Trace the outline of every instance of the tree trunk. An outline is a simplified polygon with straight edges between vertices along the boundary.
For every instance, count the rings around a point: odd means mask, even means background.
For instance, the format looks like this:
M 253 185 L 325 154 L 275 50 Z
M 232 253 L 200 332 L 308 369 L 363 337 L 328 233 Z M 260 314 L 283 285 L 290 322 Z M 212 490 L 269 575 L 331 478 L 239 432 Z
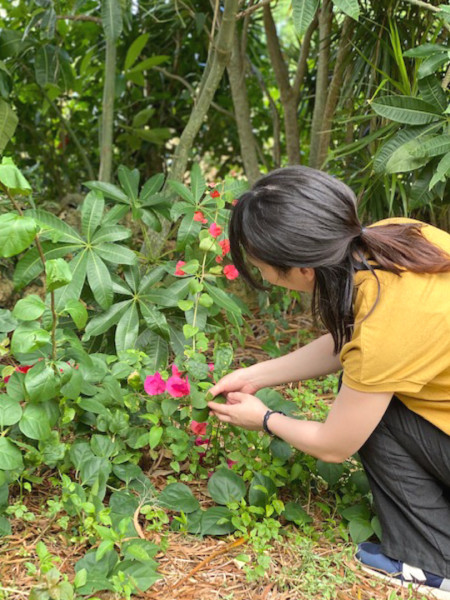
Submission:
M 341 32 L 340 38 L 333 75 L 328 92 L 321 125 L 321 129 L 317 159 L 317 164 L 320 169 L 326 158 L 330 144 L 333 119 L 336 108 L 341 92 L 344 70 L 346 62 L 351 46 L 350 42 L 353 32 L 355 22 L 351 17 L 347 16 L 344 21 Z
M 172 166 L 169 173 L 169 178 L 178 181 L 182 180 L 188 164 L 189 154 L 196 136 L 204 120 L 220 82 L 225 68 L 230 58 L 232 48 L 238 4 L 238 0 L 225 0 L 223 14 L 218 33 L 214 42 L 214 48 L 209 57 L 200 86 L 200 93 L 190 115 L 188 122 L 181 135 L 179 143 L 174 154 Z
M 257 156 L 256 147 L 252 126 L 245 77 L 245 63 L 241 48 L 242 48 L 236 29 L 235 31 L 231 58 L 227 68 L 229 79 L 240 144 L 241 155 L 246 176 L 251 185 L 260 177 L 260 173 Z
M 319 17 L 319 52 L 317 64 L 317 71 L 314 107 L 311 128 L 311 139 L 309 165 L 314 168 L 319 168 L 320 166 L 318 162 L 319 154 L 320 141 L 322 133 L 322 121 L 324 113 L 328 87 L 330 47 L 330 40 L 332 20 L 332 9 L 330 0 L 324 0 Z
M 116 58 L 116 40 L 106 37 L 106 51 L 103 92 L 102 113 L 100 143 L 100 165 L 98 177 L 100 181 L 111 182 L 112 168 L 113 132 L 114 106 L 115 86 Z

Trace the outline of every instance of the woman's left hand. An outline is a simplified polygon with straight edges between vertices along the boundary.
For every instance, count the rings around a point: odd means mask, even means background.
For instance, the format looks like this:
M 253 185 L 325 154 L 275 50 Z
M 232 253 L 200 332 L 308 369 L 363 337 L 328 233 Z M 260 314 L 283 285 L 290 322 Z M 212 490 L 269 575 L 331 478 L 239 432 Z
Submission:
M 231 392 L 227 394 L 227 404 L 222 404 L 212 401 L 208 403 L 211 413 L 223 422 L 242 427 L 249 430 L 262 430 L 264 416 L 268 409 L 257 397 L 249 394 L 238 392 Z

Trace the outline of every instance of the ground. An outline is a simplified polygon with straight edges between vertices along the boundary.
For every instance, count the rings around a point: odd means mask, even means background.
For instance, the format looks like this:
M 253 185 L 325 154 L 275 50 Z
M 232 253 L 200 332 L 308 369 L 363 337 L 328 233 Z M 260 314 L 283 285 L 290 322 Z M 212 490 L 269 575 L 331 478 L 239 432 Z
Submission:
M 321 496 L 310 498 L 305 507 L 313 520 L 311 525 L 314 535 L 304 533 L 293 525 L 285 525 L 282 542 L 275 542 L 267 552 L 272 559 L 263 577 L 250 582 L 237 556 L 247 553 L 252 561 L 255 556 L 250 545 L 236 535 L 223 538 L 209 537 L 202 539 L 181 533 L 145 531 L 145 522 L 140 523 L 143 537 L 164 546 L 165 550 L 156 557 L 160 565 L 159 570 L 162 578 L 147 591 L 136 596 L 145 600 L 290 600 L 332 599 L 343 600 L 419 599 L 424 597 L 419 593 L 388 585 L 366 574 L 353 559 L 355 547 L 342 532 L 337 515 L 328 518 L 320 509 Z M 72 580 L 74 575 L 74 565 L 86 550 L 86 543 L 70 543 L 55 518 L 50 520 L 43 514 L 47 501 L 58 492 L 47 483 L 33 488 L 31 493 L 24 492 L 22 501 L 30 513 L 34 513 L 36 519 L 28 521 L 21 517 L 12 519 L 13 535 L 1 538 L 0 555 L 0 600 L 24 600 L 39 579 L 38 560 L 36 548 L 41 540 L 55 559 L 57 568 Z M 264 359 L 268 356 L 260 346 L 275 352 L 280 338 L 289 335 L 294 346 L 299 340 L 292 340 L 293 333 L 301 331 L 313 336 L 317 334 L 309 316 L 298 316 L 282 329 L 284 336 L 268 335 L 268 322 L 260 318 L 251 320 L 250 325 L 253 333 L 237 356 L 240 363 Z M 205 480 L 189 482 L 200 501 L 209 502 Z M 163 464 L 150 474 L 156 488 L 164 487 L 165 473 Z M 94 597 L 106 600 L 123 600 L 116 596 L 98 594 Z

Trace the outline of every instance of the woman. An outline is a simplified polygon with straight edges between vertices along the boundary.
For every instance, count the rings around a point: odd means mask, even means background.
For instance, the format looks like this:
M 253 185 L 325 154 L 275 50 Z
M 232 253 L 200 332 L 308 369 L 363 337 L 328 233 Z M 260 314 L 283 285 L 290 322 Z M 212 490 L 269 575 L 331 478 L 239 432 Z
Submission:
M 227 395 L 227 404 L 209 403 L 213 414 L 224 422 L 278 436 L 296 448 L 328 462 L 342 462 L 357 451 L 368 476 L 382 530 L 382 544 L 360 543 L 356 558 L 373 573 L 403 585 L 414 584 L 440 598 L 450 598 L 450 234 L 412 219 L 392 218 L 363 229 L 357 217 L 355 195 L 345 184 L 322 172 L 304 167 L 290 167 L 269 173 L 240 198 L 232 213 L 229 236 L 233 261 L 244 278 L 255 287 L 264 287 L 253 276 L 252 264 L 269 283 L 312 294 L 313 309 L 318 313 L 330 333 L 289 354 L 236 371 L 222 378 L 210 391 Z M 343 369 L 342 386 L 325 422 L 297 420 L 270 410 L 253 394 L 261 388 L 333 373 Z

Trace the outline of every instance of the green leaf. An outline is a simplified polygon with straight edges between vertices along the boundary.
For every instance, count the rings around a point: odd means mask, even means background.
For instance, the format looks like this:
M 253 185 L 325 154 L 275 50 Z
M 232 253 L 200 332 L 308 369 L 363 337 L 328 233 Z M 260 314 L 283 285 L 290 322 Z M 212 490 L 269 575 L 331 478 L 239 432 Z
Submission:
M 23 323 L 16 328 L 13 334 L 11 342 L 11 351 L 16 356 L 22 354 L 30 353 L 47 344 L 50 343 L 50 333 L 47 331 L 40 328 L 39 323 L 34 321 Z
M 221 289 L 206 282 L 204 282 L 205 288 L 207 292 L 213 299 L 216 304 L 227 311 L 239 317 L 241 316 L 241 310 L 239 306 Z
M 170 332 L 168 324 L 165 315 L 160 311 L 151 305 L 141 301 L 139 305 L 142 315 L 146 323 L 150 329 L 167 340 L 171 339 L 170 338 Z
M 4 515 L 0 516 L 0 537 L 7 536 L 12 534 L 12 530 L 11 525 L 7 518 Z
M 162 427 L 158 426 L 154 426 L 150 429 L 149 436 L 149 445 L 151 449 L 153 449 L 158 446 L 161 440 L 164 431 Z
M 0 256 L 5 257 L 10 257 L 20 253 L 27 248 L 33 241 L 38 230 L 36 222 L 31 218 L 27 217 L 23 217 L 13 213 L 7 213 L 0 216 Z
M 0 437 L 0 469 L 5 470 L 18 470 L 23 468 L 23 462 L 22 455 L 19 449 L 8 439 L 4 437 Z
M 437 72 L 440 68 L 448 63 L 449 57 L 447 53 L 445 54 L 437 54 L 430 56 L 424 60 L 420 65 L 417 74 L 419 79 L 427 77 Z
M 143 563 L 133 560 L 123 560 L 115 569 L 115 574 L 122 573 L 131 580 L 140 592 L 144 592 L 163 576 L 156 571 L 158 565 L 154 560 Z
M 149 33 L 144 33 L 139 36 L 133 41 L 128 50 L 126 56 L 124 66 L 124 70 L 129 70 L 133 65 L 136 61 L 145 46 L 146 45 L 150 35 Z
M 387 173 L 391 173 L 408 172 L 420 168 L 430 160 L 426 157 L 415 157 L 412 153 L 415 149 L 420 147 L 429 136 L 424 136 L 419 139 L 417 138 L 405 143 L 394 151 L 388 161 L 387 161 L 385 169 Z
M 36 440 L 44 440 L 50 437 L 51 433 L 51 429 L 48 415 L 43 404 L 32 403 L 34 404 L 27 404 L 22 417 L 19 423 L 19 427 L 23 434 L 27 436 L 28 438 Z
M 178 281 L 177 281 L 166 289 L 156 289 L 147 293 L 143 297 L 144 302 L 152 302 L 160 306 L 169 307 L 173 307 L 177 306 L 179 300 L 185 299 L 189 291 L 189 283 L 192 278 L 187 277 Z
M 304 34 L 313 20 L 319 4 L 319 0 L 293 0 L 292 3 L 294 28 L 300 37 Z
M 200 529 L 201 535 L 211 535 L 215 536 L 220 535 L 226 535 L 233 532 L 236 529 L 232 522 L 233 513 L 227 508 L 222 506 L 220 507 L 211 507 L 201 514 Z
M 344 472 L 344 468 L 342 464 L 332 463 L 328 463 L 323 461 L 319 459 L 316 463 L 318 474 L 331 486 L 336 485 Z
M 84 241 L 75 229 L 54 215 L 42 209 L 32 209 L 26 211 L 26 215 L 34 219 L 42 228 L 55 232 L 57 235 L 57 241 L 65 243 L 74 244 L 84 245 Z
M 116 42 L 122 33 L 123 23 L 120 0 L 102 0 L 101 13 L 103 29 L 107 40 Z
M 46 269 L 46 288 L 50 292 L 67 285 L 72 279 L 72 273 L 69 264 L 62 258 L 46 260 L 45 271 Z
M 407 96 L 386 96 L 372 102 L 371 105 L 374 111 L 381 116 L 396 122 L 412 125 L 419 125 L 426 124 L 439 119 L 440 117 L 437 107 L 434 106 L 420 99 Z
M 373 164 L 375 173 L 382 173 L 386 171 L 386 166 L 388 161 L 397 148 L 398 148 L 407 142 L 413 139 L 419 138 L 431 129 L 428 125 L 424 127 L 415 127 L 405 128 L 398 131 L 386 142 L 379 148 L 375 155 Z
M 135 252 L 128 248 L 119 244 L 105 243 L 95 245 L 95 253 L 97 254 L 106 261 L 115 264 L 121 264 L 132 265 L 137 262 L 137 257 Z
M 36 364 L 27 373 L 25 377 L 25 387 L 32 401 L 43 402 L 53 398 L 58 394 L 60 381 L 53 369 L 43 361 L 41 361 Z
M 436 106 L 443 111 L 446 109 L 448 104 L 446 95 L 440 84 L 436 76 L 430 75 L 419 80 L 418 83 L 419 91 L 422 98 L 427 102 Z
M 437 165 L 436 170 L 429 184 L 430 191 L 439 181 L 445 182 L 446 178 L 450 176 L 450 152 L 445 154 Z
M 194 211 L 192 208 L 183 218 L 180 225 L 178 230 L 176 250 L 180 251 L 184 250 L 186 246 L 194 241 L 197 237 L 201 229 L 202 225 L 199 221 L 194 221 Z
M 194 163 L 191 172 L 191 188 L 195 202 L 199 203 L 206 189 L 206 185 L 205 180 L 198 163 Z
M 102 193 L 105 197 L 110 198 L 118 202 L 129 204 L 129 200 L 127 195 L 117 186 L 110 183 L 103 182 L 97 181 L 88 181 L 83 184 L 91 190 L 95 190 Z
M 126 300 L 118 303 L 114 303 L 106 312 L 104 312 L 90 320 L 86 327 L 83 339 L 85 342 L 92 336 L 100 335 L 108 330 L 118 322 L 132 302 L 132 300 Z
M 37 82 L 39 86 L 44 87 L 48 84 L 55 84 L 57 83 L 59 68 L 59 63 L 57 49 L 55 46 L 47 44 L 39 48 L 36 53 L 34 62 L 36 82 Z
M 2 153 L 9 141 L 13 136 L 18 123 L 18 118 L 14 111 L 11 108 L 5 101 L 0 99 L 0 153 Z
M 225 373 L 230 366 L 233 359 L 233 349 L 231 345 L 232 344 L 224 343 L 216 346 L 214 350 L 213 363 L 214 361 L 214 372 L 220 376 Z
M 84 410 L 96 414 L 107 416 L 108 415 L 108 411 L 106 407 L 99 401 L 94 398 L 82 398 L 78 401 L 78 405 Z
M 368 520 L 362 519 L 355 519 L 349 522 L 349 529 L 350 535 L 354 543 L 358 544 L 367 540 L 373 535 L 374 531 L 371 524 Z
M 367 506 L 368 505 L 362 504 L 358 504 L 353 506 L 352 506 L 345 509 L 341 512 L 342 516 L 348 521 L 356 519 L 367 520 L 370 518 L 370 511 Z
M 129 70 L 128 71 L 127 75 L 139 73 L 145 70 L 148 70 L 163 63 L 167 61 L 170 57 L 166 55 L 159 55 L 153 56 L 145 59 Z
M 101 225 L 105 204 L 103 196 L 99 191 L 94 190 L 87 194 L 83 202 L 81 210 L 81 224 L 82 232 L 85 236 L 89 243 L 96 229 Z
M 282 516 L 288 521 L 294 522 L 299 525 L 303 525 L 312 522 L 312 519 L 299 503 L 293 502 L 288 502 L 285 506 Z
M 270 443 L 269 447 L 271 452 L 274 457 L 279 459 L 285 463 L 292 455 L 293 451 L 290 445 L 284 441 L 278 438 L 273 438 Z
M 93 252 L 89 252 L 87 263 L 87 278 L 95 299 L 103 309 L 107 309 L 111 306 L 113 298 L 112 283 L 109 271 L 102 259 Z
M 254 506 L 265 507 L 273 495 L 276 494 L 277 489 L 275 483 L 271 478 L 260 473 L 256 473 L 251 482 L 249 490 L 249 503 Z
M 165 269 L 162 265 L 154 268 L 150 271 L 143 277 L 142 277 L 140 285 L 138 290 L 140 295 L 146 294 L 152 287 L 162 279 L 165 274 Z
M 30 294 L 24 298 L 17 301 L 12 313 L 14 317 L 20 320 L 25 321 L 30 321 L 38 319 L 43 313 L 46 308 L 45 304 L 40 297 L 34 294 Z
M 92 244 L 95 245 L 107 242 L 115 242 L 129 238 L 131 235 L 131 231 L 125 227 L 118 225 L 111 225 L 102 227 L 93 235 L 92 240 Z
M 139 325 L 139 320 L 137 308 L 135 302 L 132 302 L 130 307 L 121 317 L 116 329 L 115 340 L 117 352 L 135 348 L 136 340 L 138 335 Z
M 450 152 L 450 134 L 445 134 L 443 135 L 437 135 L 430 138 L 424 141 L 420 145 L 413 147 L 410 151 L 411 155 L 418 158 L 423 157 L 430 157 L 439 156 L 448 152 Z
M 72 279 L 70 283 L 64 287 L 56 291 L 55 298 L 56 306 L 57 310 L 63 310 L 64 307 L 69 299 L 79 299 L 86 277 L 86 273 L 88 256 L 87 251 L 82 251 L 70 261 L 69 265 L 72 273 Z
M 140 175 L 137 169 L 132 170 L 121 164 L 118 169 L 118 175 L 121 186 L 133 205 L 135 203 L 138 197 L 138 191 Z
M 17 402 L 9 398 L 4 394 L 0 394 L 0 427 L 2 428 L 13 425 L 19 421 L 22 415 L 22 409 L 20 403 Z
M 193 495 L 189 487 L 182 483 L 174 483 L 166 486 L 159 496 L 158 500 L 158 504 L 163 507 L 175 511 L 187 513 L 193 512 L 199 508 L 199 502 Z
M 145 351 L 149 359 L 149 367 L 155 371 L 165 366 L 168 359 L 168 351 L 169 351 L 167 342 L 161 337 L 151 331 L 147 331 L 144 338 L 139 337 L 136 344 Z
M 144 206 L 146 203 L 152 196 L 160 191 L 163 185 L 165 177 L 163 173 L 159 173 L 149 178 L 143 186 L 140 193 L 140 200 Z
M 333 0 L 333 5 L 353 19 L 358 20 L 360 14 L 360 10 L 358 0 Z
M 22 256 L 17 264 L 14 272 L 13 279 L 16 288 L 20 290 L 43 272 L 44 268 L 38 249 L 34 246 Z M 78 245 L 54 245 L 48 241 L 40 244 L 47 260 L 63 257 L 70 253 L 75 253 L 81 247 Z
M 73 320 L 75 324 L 78 329 L 83 329 L 87 323 L 88 315 L 85 305 L 81 301 L 77 300 L 69 299 L 64 307 L 63 312 L 69 314 Z
M 233 502 L 240 502 L 246 493 L 246 488 L 244 480 L 236 473 L 226 468 L 220 468 L 210 477 L 208 484 L 208 490 L 213 500 L 217 503 L 223 505 Z
M 170 187 L 180 196 L 185 200 L 191 204 L 195 206 L 195 199 L 193 193 L 186 186 L 179 182 L 174 180 L 169 180 L 166 181 Z
M 444 53 L 446 54 L 448 52 L 448 48 L 442 45 L 430 43 L 426 43 L 421 45 L 414 48 L 408 50 L 403 53 L 403 56 L 407 57 L 416 58 L 426 58 L 435 54 Z

